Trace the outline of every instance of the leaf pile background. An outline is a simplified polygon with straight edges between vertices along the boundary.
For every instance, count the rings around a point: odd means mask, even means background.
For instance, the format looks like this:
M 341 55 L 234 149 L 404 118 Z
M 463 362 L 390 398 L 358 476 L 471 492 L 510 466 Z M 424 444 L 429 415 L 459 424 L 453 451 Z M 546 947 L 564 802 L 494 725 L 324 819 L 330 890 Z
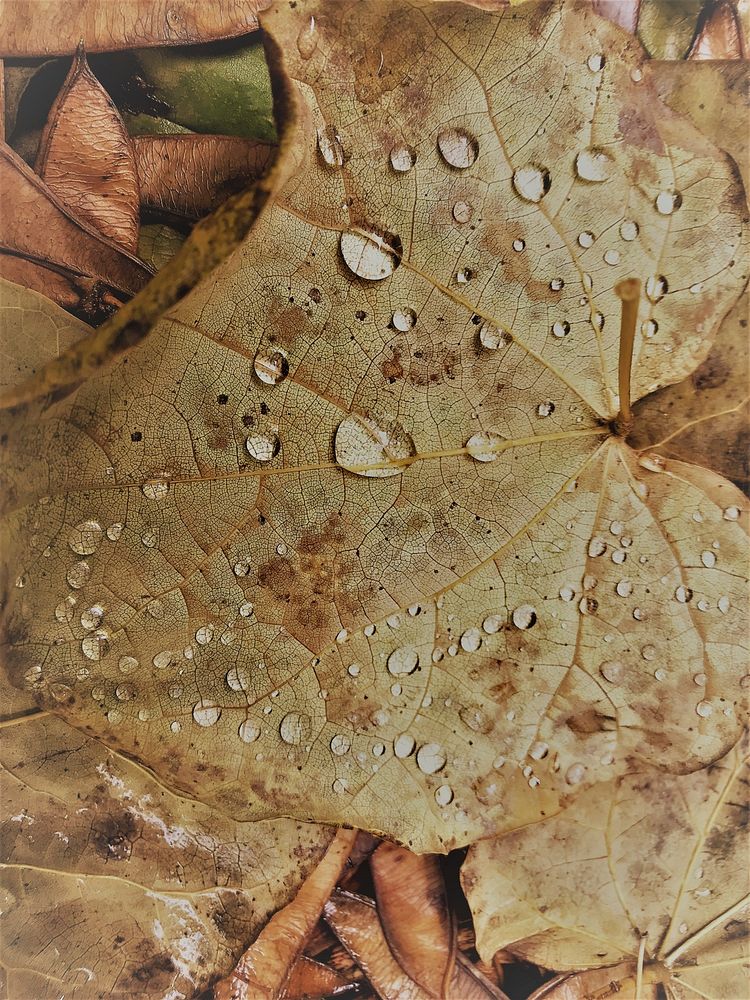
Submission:
M 303 4 L 273 7 L 262 17 L 282 118 L 280 155 L 263 180 L 199 227 L 157 281 L 93 335 L 34 293 L 3 283 L 4 334 L 19 377 L 68 341 L 77 347 L 7 398 L 4 475 L 7 594 L 4 622 L 14 721 L 29 714 L 4 752 L 9 828 L 7 899 L 15 990 L 40 990 L 74 974 L 82 995 L 133 995 L 140 980 L 191 995 L 231 969 L 241 950 L 323 854 L 334 825 L 355 825 L 423 852 L 473 845 L 462 874 L 486 970 L 497 952 L 584 977 L 613 964 L 622 989 L 740 989 L 745 962 L 728 927 L 745 912 L 733 803 L 746 713 L 746 500 L 719 472 L 745 483 L 739 439 L 746 390 L 735 362 L 746 342 L 738 296 L 747 280 L 747 206 L 735 163 L 674 110 L 680 94 L 630 37 L 581 5 L 564 2 L 485 12 L 448 4 Z M 191 96 L 189 49 L 170 58 L 137 56 L 162 91 L 188 95 L 161 138 L 128 139 L 141 196 L 126 209 L 193 219 L 222 199 L 229 178 L 267 170 L 271 152 L 240 138 L 178 133 L 222 127 Z M 333 893 L 325 918 L 382 997 L 425 985 L 399 954 L 387 909 Z M 634 427 L 627 445 L 619 435 L 620 278 L 642 279 L 633 373 Z M 35 942 L 53 917 L 36 900 L 71 900 L 67 951 L 40 955 Z M 112 876 L 121 880 L 122 923 L 107 922 L 104 964 L 95 970 L 83 960 L 110 897 Z M 636 872 L 626 827 L 639 808 L 659 861 Z M 374 942 L 380 918 L 396 966 L 374 969 L 353 929 Z M 5 154 L 31 205 L 55 205 L 33 173 Z M 161 223 L 138 242 L 158 256 L 182 240 Z M 679 864 L 687 851 L 710 874 L 707 894 Z M 190 292 L 202 273 L 253 225 L 237 250 Z M 612 888 L 570 908 L 580 885 L 606 885 Z M 223 164 L 207 186 L 196 180 L 213 155 Z M 210 54 L 220 96 L 229 61 Z M 23 343 L 31 309 L 40 340 Z M 677 796 L 689 803 L 684 816 L 663 807 Z M 80 229 L 80 203 L 62 209 Z M 696 960 L 724 976 L 690 971 Z M 565 859 L 539 878 L 551 854 Z M 181 299 L 151 330 L 152 316 Z M 732 435 L 735 451 L 713 447 Z

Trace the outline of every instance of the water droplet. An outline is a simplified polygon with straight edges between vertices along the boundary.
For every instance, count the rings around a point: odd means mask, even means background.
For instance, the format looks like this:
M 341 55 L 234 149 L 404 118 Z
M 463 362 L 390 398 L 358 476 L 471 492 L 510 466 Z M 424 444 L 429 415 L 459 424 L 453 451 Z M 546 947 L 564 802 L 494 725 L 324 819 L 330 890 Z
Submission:
M 195 636 L 196 641 L 201 645 L 206 645 L 210 643 L 214 636 L 214 626 L 209 624 L 201 627 L 196 631 Z
M 168 494 L 169 486 L 165 480 L 159 479 L 146 481 L 142 486 L 142 493 L 147 499 L 157 501 L 161 500 Z
M 435 791 L 434 795 L 437 806 L 444 807 L 448 805 L 453 801 L 454 795 L 453 790 L 447 785 L 440 785 Z
M 251 685 L 251 679 L 250 672 L 246 666 L 235 666 L 228 670 L 225 677 L 227 684 L 232 691 L 245 691 L 249 689 Z
M 523 604 L 515 609 L 512 613 L 512 621 L 515 627 L 522 630 L 527 630 L 533 627 L 537 621 L 537 613 L 535 608 L 531 605 L 527 604 Z
M 624 564 L 627 558 L 627 553 L 620 549 L 617 549 L 612 552 L 611 558 L 614 563 L 620 565 Z
M 134 686 L 130 684 L 119 684 L 115 690 L 115 696 L 120 701 L 129 701 L 135 699 L 137 692 Z
M 607 181 L 610 177 L 614 166 L 612 158 L 605 150 L 597 147 L 592 147 L 578 153 L 575 162 L 575 169 L 578 177 L 585 181 L 594 183 Z
M 661 301 L 668 292 L 668 282 L 665 276 L 661 275 L 648 277 L 645 287 L 646 295 L 651 302 L 655 304 Z
M 723 594 L 719 599 L 717 603 L 718 610 L 723 614 L 727 614 L 731 607 L 731 603 L 729 597 Z
M 335 127 L 331 126 L 317 130 L 317 143 L 319 152 L 324 162 L 329 166 L 333 168 L 339 168 L 343 166 L 345 159 L 344 151 L 341 139 Z
M 608 546 L 606 540 L 598 536 L 595 536 L 590 539 L 587 550 L 590 557 L 598 557 L 603 555 L 606 553 Z
M 90 577 L 91 573 L 91 568 L 88 562 L 83 560 L 74 564 L 67 572 L 66 577 L 67 581 L 71 588 L 76 589 L 80 589 L 86 584 Z
M 74 552 L 80 555 L 89 555 L 94 553 L 102 540 L 103 532 L 101 525 L 97 522 L 89 519 L 78 524 L 72 529 L 68 539 L 68 545 Z
M 238 729 L 239 738 L 246 743 L 251 743 L 256 741 L 261 735 L 261 729 L 251 720 L 246 718 L 240 725 Z
M 602 70 L 606 62 L 605 55 L 598 53 L 589 56 L 587 60 L 587 67 L 592 72 L 598 72 Z
M 476 781 L 473 787 L 474 792 L 478 800 L 483 804 L 489 807 L 493 807 L 499 805 L 502 800 L 502 794 L 501 785 L 493 775 L 488 775 Z
M 460 284 L 467 283 L 473 279 L 474 275 L 474 271 L 470 268 L 461 268 L 456 274 L 455 278 L 456 282 Z
M 485 320 L 480 327 L 478 336 L 481 346 L 489 350 L 495 350 L 508 347 L 512 342 L 512 335 L 506 330 L 499 327 L 494 323 L 489 320 Z
M 633 82 L 636 83 L 640 82 L 643 78 L 643 71 L 638 67 L 633 67 L 630 72 L 630 77 Z
M 584 780 L 586 767 L 580 763 L 575 763 L 568 768 L 565 774 L 565 779 L 568 784 L 578 784 Z
M 297 745 L 308 740 L 311 728 L 310 720 L 308 716 L 295 712 L 291 712 L 284 716 L 280 724 L 279 730 L 281 738 L 285 743 L 292 745 Z
M 254 607 L 253 602 L 247 601 L 242 603 L 239 607 L 239 612 L 242 617 L 247 618 L 252 616 L 254 611 Z
M 638 460 L 639 466 L 655 473 L 662 473 L 666 467 L 666 462 L 663 457 L 654 453 L 648 453 L 640 456 Z
M 233 565 L 233 573 L 238 577 L 243 577 L 248 575 L 251 567 L 251 559 L 249 555 L 246 555 L 239 558 Z
M 651 661 L 655 659 L 657 651 L 655 645 L 648 644 L 643 646 L 641 650 L 641 654 L 644 660 Z
M 170 731 L 174 734 L 178 734 L 181 730 L 181 724 L 179 721 L 175 720 L 170 723 Z
M 619 227 L 619 234 L 622 240 L 629 242 L 633 241 L 639 236 L 639 227 L 636 221 L 626 219 L 622 221 Z
M 716 557 L 715 553 L 709 550 L 706 550 L 701 553 L 701 561 L 704 567 L 711 568 L 715 566 L 716 562 Z
M 549 283 L 549 286 L 552 291 L 561 291 L 564 287 L 565 283 L 562 278 L 557 277 L 552 279 Z
M 561 321 L 557 321 L 552 325 L 551 330 L 552 335 L 558 339 L 562 339 L 568 336 L 571 328 L 569 323 L 566 319 Z
M 412 308 L 401 308 L 394 311 L 392 318 L 392 324 L 395 329 L 401 332 L 407 332 L 415 326 L 417 319 L 417 314 Z
M 531 758 L 535 760 L 540 760 L 546 757 L 549 751 L 549 747 L 547 743 L 539 741 L 531 745 L 528 753 Z
M 362 476 L 374 478 L 383 478 L 402 474 L 406 466 L 396 464 L 415 455 L 416 451 L 412 438 L 397 421 L 366 415 L 348 414 L 339 425 L 335 437 L 334 448 L 336 460 L 344 469 Z
M 318 44 L 318 34 L 314 16 L 311 16 L 307 24 L 303 26 L 298 35 L 296 43 L 300 56 L 306 60 L 312 56 Z
M 459 200 L 454 205 L 452 211 L 453 217 L 455 221 L 461 224 L 469 223 L 473 215 L 473 210 L 471 205 L 465 201 Z
M 245 444 L 247 450 L 251 457 L 260 462 L 270 462 L 278 453 L 280 449 L 280 442 L 278 437 L 274 434 L 255 433 L 247 437 Z
M 588 596 L 581 599 L 579 603 L 579 611 L 584 615 L 594 615 L 598 608 L 598 601 L 592 597 Z
M 168 688 L 168 694 L 170 698 L 174 700 L 178 700 L 182 697 L 184 689 L 181 684 L 174 683 L 176 684 L 170 684 Z
M 348 781 L 344 778 L 338 776 L 333 782 L 331 787 L 334 793 L 339 794 L 345 793 L 348 789 L 349 785 Z
M 694 675 L 693 680 L 697 686 L 702 687 L 706 685 L 707 681 L 707 675 L 701 672 Z
M 84 637 L 81 644 L 82 650 L 85 656 L 94 661 L 98 661 L 102 659 L 106 656 L 110 649 L 109 638 L 109 634 L 104 630 L 98 630 Z
M 482 624 L 482 628 L 489 634 L 497 633 L 502 627 L 505 619 L 500 615 L 494 614 L 485 618 Z
M 208 728 L 214 725 L 219 719 L 222 713 L 221 707 L 211 701 L 205 700 L 201 700 L 194 705 L 192 713 L 194 721 L 200 726 Z
M 735 506 L 730 506 L 723 510 L 723 519 L 731 521 L 737 521 L 740 516 L 740 509 Z
M 589 248 L 593 245 L 594 241 L 594 234 L 590 231 L 582 231 L 578 236 L 578 241 L 579 245 L 583 248 Z
M 437 138 L 438 149 L 445 162 L 456 169 L 465 169 L 473 165 L 478 156 L 479 148 L 476 138 L 464 129 L 451 127 L 441 130 Z
M 712 706 L 709 702 L 705 701 L 700 701 L 696 706 L 696 712 L 700 717 L 704 718 L 708 718 L 712 714 L 713 710 Z
M 615 266 L 619 264 L 621 259 L 621 255 L 619 251 L 615 249 L 609 249 L 604 254 L 603 258 L 605 263 L 611 266 Z
M 402 733 L 394 741 L 394 753 L 397 758 L 404 759 L 408 757 L 414 752 L 415 746 L 415 739 L 409 733 Z
M 266 353 L 258 353 L 254 360 L 254 372 L 263 383 L 270 385 L 277 385 L 286 378 L 289 372 L 289 364 L 287 356 L 282 349 L 275 349 Z
M 348 753 L 351 748 L 351 740 L 346 734 L 340 734 L 333 736 L 330 742 L 330 748 L 333 754 L 337 756 L 342 756 Z
M 393 651 L 388 658 L 387 663 L 387 668 L 390 673 L 395 676 L 411 674 L 416 670 L 419 660 L 416 650 L 411 647 L 400 647 Z
M 493 431 L 482 431 L 471 436 L 466 444 L 466 448 L 470 456 L 477 461 L 484 462 L 490 462 L 495 460 L 503 449 L 507 439 Z
M 548 169 L 533 163 L 528 164 L 515 170 L 513 174 L 513 187 L 521 198 L 532 203 L 539 203 L 550 189 L 551 185 L 551 178 Z
M 555 410 L 555 404 L 550 401 L 544 401 L 539 404 L 536 411 L 538 416 L 544 418 L 550 416 Z
M 401 145 L 393 148 L 390 153 L 390 162 L 394 171 L 401 173 L 405 173 L 411 170 L 416 162 L 416 153 L 414 149 L 405 145 Z
M 417 752 L 416 760 L 419 768 L 424 774 L 431 774 L 439 772 L 445 766 L 447 759 L 445 752 L 441 746 L 435 743 L 430 743 L 422 745 Z
M 519 253 L 525 251 L 526 244 L 523 239 L 518 238 L 514 240 L 512 245 L 514 251 Z
M 71 622 L 74 616 L 74 610 L 78 600 L 72 595 L 69 595 L 55 607 L 55 617 L 58 622 Z
M 172 665 L 175 660 L 176 655 L 173 651 L 167 650 L 158 652 L 154 657 L 152 661 L 154 666 L 158 669 L 164 669 Z
M 390 276 L 400 263 L 400 241 L 393 237 L 387 239 L 374 233 L 361 230 L 354 230 L 341 233 L 340 248 L 343 259 L 349 269 L 355 274 L 363 279 L 375 281 L 384 279 Z
M 617 595 L 621 597 L 629 597 L 633 591 L 633 585 L 631 581 L 626 579 L 618 581 L 615 588 Z
M 482 638 L 480 629 L 476 627 L 471 627 L 464 631 L 460 639 L 461 648 L 466 652 L 476 652 L 480 647 L 482 643 Z
M 83 611 L 81 615 L 80 621 L 83 628 L 90 630 L 97 628 L 101 624 L 104 614 L 104 609 L 99 605 L 95 605 Z
M 126 674 L 131 673 L 139 667 L 139 661 L 134 657 L 129 655 L 121 656 L 118 662 L 118 666 L 121 673 Z
M 679 209 L 682 204 L 682 196 L 679 192 L 665 191 L 660 191 L 657 195 L 654 202 L 656 210 L 663 215 L 670 215 L 675 211 Z
M 573 586 L 569 585 L 565 585 L 559 589 L 559 595 L 562 600 L 566 602 L 570 602 L 574 600 L 575 596 L 575 590 Z
M 693 594 L 692 589 L 681 585 L 676 588 L 674 597 L 677 601 L 684 604 L 692 600 Z
M 115 522 L 107 528 L 106 532 L 107 538 L 111 541 L 117 541 L 121 536 L 124 527 L 123 523 Z

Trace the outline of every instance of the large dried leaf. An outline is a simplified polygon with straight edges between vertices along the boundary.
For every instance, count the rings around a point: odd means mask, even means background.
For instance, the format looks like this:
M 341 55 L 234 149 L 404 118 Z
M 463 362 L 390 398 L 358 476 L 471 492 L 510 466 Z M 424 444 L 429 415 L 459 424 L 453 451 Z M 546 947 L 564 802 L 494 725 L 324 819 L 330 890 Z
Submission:
M 73 54 L 82 40 L 88 52 L 107 51 L 125 48 L 204 42 L 244 34 L 257 28 L 257 11 L 266 4 L 261 0 L 213 0 L 210 4 L 196 3 L 192 0 L 122 0 L 116 3 L 81 0 L 36 0 L 32 5 L 26 0 L 4 0 L 0 12 L 0 56 L 37 56 Z
M 0 959 L 9 972 L 10 997 L 48 1000 L 64 995 L 88 998 L 153 998 L 193 996 L 232 967 L 245 946 L 277 908 L 293 897 L 302 878 L 315 866 L 331 837 L 331 831 L 286 820 L 241 825 L 196 803 L 172 794 L 138 765 L 71 728 L 52 715 L 23 720 L 4 733 L 0 755 L 2 766 L 2 909 Z M 124 665 L 119 679 L 123 703 L 131 684 Z M 202 766 L 211 773 L 210 757 Z
M 688 771 L 722 755 L 737 737 L 743 715 L 745 538 L 738 490 L 709 471 L 634 454 L 611 430 L 617 412 L 620 303 L 612 286 L 628 275 L 648 282 L 639 321 L 658 320 L 658 336 L 642 338 L 634 372 L 634 396 L 685 376 L 709 351 L 713 333 L 744 282 L 741 196 L 731 164 L 710 143 L 659 105 L 641 70 L 638 44 L 584 6 L 533 4 L 495 15 L 462 7 L 379 3 L 279 6 L 265 22 L 279 82 L 290 73 L 296 96 L 294 132 L 283 138 L 272 196 L 241 249 L 134 348 L 61 402 L 8 419 L 6 548 L 13 589 L 5 625 L 17 684 L 38 664 L 38 702 L 139 758 L 164 780 L 241 820 L 282 814 L 361 826 L 424 850 L 444 850 L 538 815 L 565 796 L 641 762 Z M 117 701 L 117 662 L 136 657 L 132 701 Z M 54 609 L 69 596 L 76 601 L 70 622 L 55 620 Z M 80 622 L 91 606 L 104 609 L 95 629 Z M 197 767 L 203 753 L 212 758 L 210 779 Z M 164 696 L 179 677 L 180 698 Z
M 66 205 L 70 212 L 131 253 L 137 250 L 139 219 L 139 188 L 134 149 L 119 113 L 111 99 L 89 68 L 83 50 L 79 49 L 66 79 L 50 112 L 41 140 L 35 168 L 50 190 Z
M 624 962 L 607 975 L 581 976 L 580 992 L 570 992 L 560 984 L 548 994 L 551 1000 L 585 996 L 612 996 L 653 1000 L 658 996 L 734 998 L 747 995 L 750 964 L 746 920 L 750 903 L 747 863 L 747 746 L 744 740 L 720 761 L 688 776 L 670 776 L 651 770 L 637 770 L 584 792 L 570 808 L 546 821 L 473 846 L 462 871 L 464 886 L 474 915 L 479 953 L 489 958 L 496 949 L 511 947 L 516 954 L 548 968 L 578 970 Z M 636 990 L 640 949 L 644 948 L 643 989 Z M 611 992 L 597 990 L 612 981 Z
M 144 261 L 156 271 L 160 270 L 179 250 L 185 241 L 185 235 L 177 230 L 167 225 L 149 224 L 140 227 L 138 253 Z

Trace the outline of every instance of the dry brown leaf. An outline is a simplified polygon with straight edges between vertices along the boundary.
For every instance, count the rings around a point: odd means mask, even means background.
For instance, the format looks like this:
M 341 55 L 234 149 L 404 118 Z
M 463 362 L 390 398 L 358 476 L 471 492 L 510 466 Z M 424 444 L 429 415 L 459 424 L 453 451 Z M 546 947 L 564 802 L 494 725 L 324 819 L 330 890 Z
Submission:
M 585 6 L 532 4 L 498 16 L 446 5 L 414 7 L 379 2 L 341 5 L 335 18 L 315 4 L 279 6 L 265 22 L 280 84 L 291 73 L 296 116 L 272 175 L 278 185 L 244 245 L 139 344 L 55 405 L 7 418 L 5 549 L 12 594 L 5 620 L 16 683 L 43 662 L 35 693 L 40 704 L 131 752 L 169 784 L 240 819 L 287 815 L 358 825 L 423 850 L 444 850 L 499 831 L 643 760 L 675 771 L 700 767 L 734 743 L 745 712 L 743 677 L 745 539 L 737 490 L 710 472 L 633 453 L 615 433 L 620 305 L 612 286 L 619 277 L 638 276 L 648 284 L 639 320 L 660 322 L 657 337 L 642 338 L 634 370 L 634 397 L 684 376 L 708 353 L 713 333 L 743 284 L 741 195 L 732 165 L 707 140 L 659 105 L 647 81 L 637 82 L 642 56 L 636 44 Z M 137 658 L 136 697 L 123 708 L 116 699 L 117 662 L 123 655 Z M 56 621 L 53 609 L 70 594 L 79 603 L 72 623 Z M 79 616 L 92 605 L 106 609 L 96 630 L 84 629 Z M 707 692 L 694 684 L 697 663 L 712 681 Z M 212 756 L 211 780 L 196 767 L 205 752 Z M 82 550 L 79 524 L 97 525 Z M 180 700 L 163 695 L 180 676 Z
M 335 970 L 303 955 L 296 960 L 292 968 L 288 981 L 280 996 L 285 1000 L 309 1000 L 313 998 L 329 996 L 347 985 L 347 979 Z
M 452 918 L 440 861 L 436 855 L 416 855 L 406 849 L 390 843 L 382 843 L 371 857 L 370 866 L 375 887 L 378 913 L 390 950 L 404 971 L 428 993 L 435 997 L 443 996 L 452 979 L 456 955 L 455 924 Z
M 551 987 L 553 1000 L 616 994 L 621 999 L 656 1000 L 658 996 L 728 998 L 746 996 L 750 966 L 746 920 L 750 902 L 747 862 L 747 743 L 745 738 L 722 759 L 693 774 L 673 776 L 643 768 L 588 790 L 555 818 L 472 846 L 461 874 L 475 921 L 478 950 L 488 959 L 497 948 L 510 948 L 517 956 L 555 970 L 579 970 L 607 965 L 618 967 Z M 711 682 L 696 675 L 696 685 L 702 689 Z M 597 993 L 603 982 L 617 985 Z
M 3 143 L 0 147 L 0 253 L 10 253 L 60 271 L 66 275 L 90 277 L 103 282 L 112 290 L 123 295 L 132 295 L 146 284 L 152 273 L 145 265 L 113 242 L 98 234 L 89 224 L 70 213 L 67 209 L 9 146 Z
M 60 995 L 125 1000 L 196 995 L 218 975 L 229 971 L 247 943 L 264 925 L 271 913 L 294 896 L 299 882 L 318 861 L 332 835 L 329 830 L 286 820 L 242 825 L 168 791 L 138 765 L 71 728 L 53 716 L 35 716 L 5 726 L 0 751 L 2 769 L 2 909 L 1 962 L 9 971 L 10 996 L 15 1000 L 52 1000 Z M 122 699 L 126 699 L 129 680 L 124 664 L 120 679 Z
M 87 323 L 97 325 L 118 309 L 122 303 L 103 283 L 92 278 L 82 277 L 16 256 L 0 253 L 0 275 L 3 279 L 38 293 Z M 68 344 L 61 356 L 65 358 L 72 345 Z M 35 365 L 35 372 L 40 370 Z
M 176 45 L 234 37 L 257 29 L 257 12 L 268 4 L 265 0 L 211 0 L 210 4 L 196 3 L 192 0 L 122 0 L 116 3 L 81 0 L 36 0 L 32 5 L 26 0 L 3 0 L 0 10 L 0 56 L 40 56 L 73 54 L 82 40 L 87 51 L 94 52 L 149 46 Z
M 39 367 L 51 357 L 57 356 L 75 342 L 91 332 L 90 328 L 61 309 L 53 302 L 32 290 L 15 284 L 0 277 L 0 387 L 4 389 L 33 375 Z
M 718 2 L 706 5 L 706 12 L 687 58 L 691 60 L 739 60 L 745 57 L 745 42 L 741 25 L 736 6 L 731 0 L 718 0 Z
M 214 988 L 214 1000 L 274 1000 L 283 990 L 294 966 L 321 915 L 325 903 L 332 891 L 356 839 L 357 831 L 340 829 L 331 842 L 324 856 L 300 888 L 294 899 L 283 909 L 274 914 L 255 941 L 242 956 L 228 977 L 217 983 Z
M 275 153 L 275 145 L 232 136 L 192 135 L 152 136 L 136 137 L 133 141 L 140 187 L 141 204 L 146 208 L 181 217 L 197 218 L 214 209 L 230 195 L 244 188 L 267 169 Z
M 139 190 L 133 146 L 119 112 L 111 99 L 89 68 L 83 49 L 79 48 L 67 77 L 50 111 L 41 139 L 35 169 L 47 186 L 73 215 L 130 252 L 135 253 L 138 245 L 139 211 Z

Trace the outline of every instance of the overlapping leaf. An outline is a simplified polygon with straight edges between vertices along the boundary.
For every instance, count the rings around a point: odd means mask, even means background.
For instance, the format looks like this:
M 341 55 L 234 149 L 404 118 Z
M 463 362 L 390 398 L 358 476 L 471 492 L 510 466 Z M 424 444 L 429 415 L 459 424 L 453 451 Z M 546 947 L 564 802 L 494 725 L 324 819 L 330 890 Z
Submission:
M 742 287 L 743 198 L 731 164 L 705 139 L 658 104 L 642 72 L 637 44 L 583 6 L 539 4 L 493 15 L 443 4 L 280 5 L 266 20 L 272 49 L 294 82 L 293 132 L 283 143 L 273 196 L 242 248 L 127 356 L 36 416 L 8 420 L 7 519 L 11 605 L 6 621 L 16 683 L 30 685 L 39 703 L 138 757 L 168 783 L 240 819 L 286 815 L 359 825 L 425 849 L 444 849 L 543 813 L 561 797 L 622 771 L 634 757 L 669 769 L 692 769 L 721 755 L 736 738 L 743 709 L 744 641 L 742 498 L 730 484 L 699 468 L 632 453 L 610 430 L 618 411 L 619 304 L 614 283 L 632 275 L 645 281 L 638 341 L 634 395 L 682 378 L 707 355 L 714 330 Z M 128 699 L 118 697 L 119 662 L 137 659 Z M 209 753 L 210 779 L 197 765 Z

